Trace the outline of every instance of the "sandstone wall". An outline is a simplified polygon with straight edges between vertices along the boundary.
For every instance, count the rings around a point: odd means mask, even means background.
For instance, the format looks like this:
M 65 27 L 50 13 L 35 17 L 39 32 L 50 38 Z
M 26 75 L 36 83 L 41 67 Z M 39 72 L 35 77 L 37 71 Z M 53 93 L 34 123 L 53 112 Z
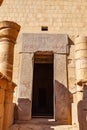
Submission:
M 18 84 L 19 63 L 20 58 L 19 56 L 19 52 L 21 47 L 21 43 L 20 36 L 21 38 L 21 33 L 25 32 L 26 33 L 41 33 L 68 34 L 70 38 L 71 38 L 73 42 L 75 38 L 78 35 L 87 35 L 87 0 L 54 0 L 56 1 L 52 0 L 19 0 L 21 1 L 15 0 L 16 1 L 10 0 L 4 0 L 1 7 L 0 8 L 0 21 L 7 20 L 17 22 L 20 26 L 21 24 L 21 29 L 20 33 L 19 38 L 15 47 L 14 67 L 13 80 L 14 82 Z M 71 44 L 70 49 L 70 54 L 67 59 L 68 72 L 69 80 L 68 79 L 69 87 L 70 91 L 73 92 L 75 91 L 75 72 L 74 47 L 74 43 L 70 41 Z M 41 29 L 42 26 L 48 26 L 48 31 L 44 32 Z

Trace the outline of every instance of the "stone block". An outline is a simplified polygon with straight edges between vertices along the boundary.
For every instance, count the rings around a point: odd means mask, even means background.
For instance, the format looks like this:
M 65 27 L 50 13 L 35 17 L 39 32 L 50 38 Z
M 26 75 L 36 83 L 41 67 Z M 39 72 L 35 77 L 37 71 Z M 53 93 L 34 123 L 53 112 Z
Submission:
M 85 36 L 78 36 L 80 37 L 76 37 L 75 42 L 76 44 L 83 43 L 87 43 L 87 37 Z
M 82 69 L 87 68 L 87 58 L 84 58 L 76 60 L 76 68 L 78 69 Z
M 87 68 L 82 68 L 84 69 L 76 69 L 76 79 L 78 83 L 80 80 L 86 81 L 87 79 Z
M 29 98 L 30 101 L 31 99 L 32 87 L 33 73 L 33 52 L 32 54 L 26 53 L 22 54 L 21 53 L 20 61 L 21 65 L 20 63 L 20 72 L 19 77 L 20 75 L 19 84 L 19 97 L 24 98 Z
M 67 70 L 66 67 L 67 69 L 66 64 L 66 55 L 64 55 L 54 54 L 54 80 L 55 80 L 61 83 L 66 87 L 67 87 Z M 62 74 L 62 72 L 63 72 L 63 73 Z
M 52 51 L 58 53 L 63 53 L 65 54 L 66 53 L 67 55 L 66 46 L 68 43 L 68 39 L 67 35 L 63 34 L 31 34 L 23 33 L 22 38 L 22 48 L 21 52 L 29 52 L 44 51 Z
M 18 111 L 17 109 L 18 113 L 17 111 L 18 115 L 18 120 L 25 121 L 29 121 L 31 118 L 31 101 L 28 100 L 30 99 L 19 98 L 18 101 Z
M 60 83 L 56 81 L 55 84 L 55 94 L 56 98 L 55 96 L 56 100 L 55 107 L 55 112 L 56 120 L 61 120 L 61 125 L 65 119 L 65 122 L 67 122 L 68 118 L 68 108 L 69 110 L 68 105 L 68 95 L 67 97 L 68 93 L 68 89 L 67 91 L 66 87 L 63 87 L 65 86 Z
M 82 43 L 84 42 L 77 44 L 75 46 L 75 50 L 77 51 L 83 49 L 87 49 L 87 43 L 86 42 Z
M 83 58 L 87 58 L 87 50 L 85 49 L 83 50 L 79 50 L 75 52 L 75 59 Z

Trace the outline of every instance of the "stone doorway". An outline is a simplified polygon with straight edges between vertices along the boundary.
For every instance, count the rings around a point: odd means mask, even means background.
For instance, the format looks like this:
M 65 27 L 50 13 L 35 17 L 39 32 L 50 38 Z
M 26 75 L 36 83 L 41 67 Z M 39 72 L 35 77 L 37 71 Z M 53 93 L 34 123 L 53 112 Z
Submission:
M 22 49 L 20 53 L 20 67 L 19 86 L 19 97 L 21 101 L 21 104 L 20 103 L 18 104 L 22 106 L 22 110 L 21 113 L 27 116 L 21 116 L 22 120 L 32 120 L 32 117 L 44 117 L 48 119 L 50 117 L 49 116 L 56 120 L 60 124 L 68 124 L 69 114 L 70 109 L 68 103 L 69 105 L 68 95 L 69 91 L 68 93 L 67 72 L 67 56 L 69 51 L 68 50 L 68 39 L 67 35 L 63 34 L 28 34 L 24 33 L 22 37 Z M 51 107 L 52 108 L 50 114 L 45 114 L 47 113 L 41 114 L 43 113 L 37 114 L 40 112 L 35 113 L 34 106 L 34 105 L 36 102 L 33 97 L 35 92 L 34 91 L 34 74 L 35 70 L 34 67 L 38 68 L 40 68 L 36 66 L 41 66 L 41 64 L 44 66 L 50 64 L 53 66 L 53 77 L 52 83 L 53 81 L 52 92 L 52 96 L 50 96 L 50 101 L 48 97 L 47 99 L 46 96 L 47 95 L 47 97 L 50 91 L 49 86 L 48 88 L 49 90 L 48 91 L 44 88 L 39 89 L 38 92 L 36 92 L 37 97 L 35 99 L 40 97 L 44 100 L 39 101 L 39 107 L 36 108 L 40 108 L 41 102 L 42 101 L 43 102 L 44 106 L 48 100 Z M 42 90 L 44 93 L 48 93 L 48 94 L 44 94 L 42 96 Z M 26 103 L 27 99 L 28 101 L 28 103 Z M 23 99 L 25 102 L 22 101 Z M 36 76 L 38 76 L 37 73 Z M 49 73 L 45 74 L 46 75 Z M 50 103 L 51 102 L 52 100 L 52 103 Z M 24 110 L 23 108 L 24 105 Z
M 53 104 L 53 54 L 51 53 L 44 52 L 42 53 L 36 53 L 34 56 L 34 64 L 33 79 L 33 88 L 32 103 L 32 117 L 40 117 L 45 118 L 43 117 L 47 118 L 45 117 L 49 118 L 47 117 L 53 118 L 53 107 L 54 109 Z

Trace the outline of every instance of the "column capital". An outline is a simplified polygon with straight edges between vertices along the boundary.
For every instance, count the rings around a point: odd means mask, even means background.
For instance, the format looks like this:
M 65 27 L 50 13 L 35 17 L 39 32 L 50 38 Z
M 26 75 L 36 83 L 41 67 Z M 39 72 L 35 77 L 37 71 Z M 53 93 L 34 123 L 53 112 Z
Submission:
M 20 25 L 17 24 L 17 23 L 10 21 L 1 21 L 0 24 L 0 71 L 1 75 L 4 75 L 4 77 L 5 77 L 9 80 L 11 81 L 12 79 L 13 63 L 14 49 L 14 43 L 16 43 L 16 41 L 18 34 L 20 30 Z
M 20 30 L 20 25 L 17 24 L 17 23 L 10 21 L 0 21 L 0 41 L 2 38 L 6 38 L 11 40 L 12 41 L 16 41 L 16 39 Z

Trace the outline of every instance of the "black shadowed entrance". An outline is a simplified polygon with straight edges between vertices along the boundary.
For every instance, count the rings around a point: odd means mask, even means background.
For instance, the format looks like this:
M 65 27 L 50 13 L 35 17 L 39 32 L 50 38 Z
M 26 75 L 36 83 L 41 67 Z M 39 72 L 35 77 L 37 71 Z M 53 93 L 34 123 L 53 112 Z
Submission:
M 53 55 L 51 54 L 45 55 L 47 54 L 40 54 L 42 55 L 38 54 L 40 55 L 35 55 L 34 64 L 33 80 L 33 95 L 32 99 L 33 97 L 32 102 L 32 117 L 53 117 Z

